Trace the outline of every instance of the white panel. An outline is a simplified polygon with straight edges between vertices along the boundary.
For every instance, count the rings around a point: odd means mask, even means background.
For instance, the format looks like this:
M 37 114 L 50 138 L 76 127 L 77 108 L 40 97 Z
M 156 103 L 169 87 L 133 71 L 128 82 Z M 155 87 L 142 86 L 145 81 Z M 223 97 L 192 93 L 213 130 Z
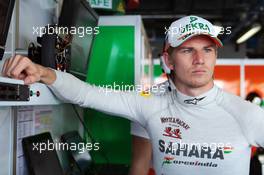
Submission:
M 129 26 L 133 25 L 131 26 L 139 25 L 138 20 L 139 21 L 141 21 L 141 17 L 138 15 L 127 15 L 125 16 L 100 16 L 99 19 L 99 23 L 97 24 L 104 26 L 113 26 L 113 25 L 118 26 L 127 25 Z M 141 26 L 137 26 L 139 27 Z
M 11 175 L 12 173 L 12 130 L 12 122 L 11 107 L 0 107 L 0 150 L 0 166 L 1 164 L 0 173 L 2 175 Z
M 75 130 L 79 131 L 80 135 L 83 136 L 83 131 L 78 118 L 76 114 L 73 109 L 73 106 L 69 104 L 62 104 L 64 105 L 42 106 L 36 106 L 18 107 L 17 118 L 16 120 L 18 124 L 22 121 L 22 127 L 17 126 L 18 131 L 17 137 L 19 141 L 16 143 L 21 143 L 21 139 L 21 138 L 25 136 L 38 134 L 44 132 L 50 132 L 52 136 L 54 142 L 56 143 L 60 142 L 60 137 L 67 132 Z M 68 159 L 67 155 L 65 151 L 56 150 L 64 170 L 68 167 L 69 169 Z M 20 165 L 23 164 L 23 155 L 22 148 L 21 144 L 15 146 L 18 147 L 17 155 L 19 157 L 18 161 L 13 163 Z M 20 167 L 17 171 L 16 175 L 27 175 L 25 167 Z M 78 108 L 78 109 L 82 117 L 82 109 Z M 23 114 L 24 111 L 28 114 Z
M 39 105 L 53 105 L 49 107 L 53 110 L 52 117 L 52 122 L 51 131 L 52 135 L 55 139 L 60 137 L 64 133 L 71 130 L 77 130 L 81 131 L 81 135 L 83 135 L 82 131 L 83 131 L 71 105 L 67 104 L 61 104 L 55 97 L 45 84 L 36 83 L 30 86 L 30 89 L 35 92 L 40 90 L 40 97 L 35 96 L 31 97 L 29 102 L 0 102 L 0 166 L 1 164 L 0 175 L 12 175 L 15 167 L 15 160 L 12 160 L 17 150 L 13 150 L 13 141 L 15 140 L 14 135 L 14 122 L 16 106 L 22 106 L 37 105 L 32 108 L 44 107 Z M 53 23 L 56 10 L 56 1 L 52 0 L 17 0 L 16 3 L 17 7 L 13 8 L 16 14 L 12 15 L 12 20 L 10 25 L 6 47 L 6 50 L 3 61 L 0 61 L 0 68 L 1 70 L 5 59 L 13 56 L 16 48 L 27 49 L 29 42 L 36 42 L 37 34 L 33 35 L 33 27 L 42 27 Z M 5 82 L 23 84 L 23 81 L 0 77 L 0 82 Z M 66 158 L 62 163 L 65 168 L 67 164 Z M 60 158 L 64 155 L 60 154 Z
M 243 61 L 240 66 L 240 95 L 244 100 L 245 98 L 246 94 L 245 87 L 246 89 L 245 80 L 245 66 Z
M 53 139 L 59 141 L 62 134 L 63 134 L 70 131 L 77 130 L 80 134 L 82 138 L 83 136 L 83 129 L 81 124 L 80 123 L 76 113 L 74 112 L 73 107 L 71 104 L 63 104 L 65 105 L 60 105 L 52 106 L 53 110 L 52 127 L 52 131 L 51 131 Z M 59 157 L 62 165 L 64 169 L 68 166 L 68 158 L 64 151 L 57 151 Z M 82 118 L 83 114 L 83 113 L 81 108 L 77 107 L 77 109 Z
M 33 36 L 33 27 L 43 27 L 49 24 L 53 24 L 53 20 L 55 15 L 55 9 L 56 5 L 54 0 L 20 0 L 19 2 L 19 6 L 18 35 L 18 43 L 17 48 L 21 48 L 25 49 L 27 48 L 29 43 L 33 41 L 36 43 L 37 36 L 36 32 Z
M 7 38 L 5 47 L 5 49 L 6 47 L 5 52 L 7 52 L 11 53 L 13 49 L 13 43 L 15 40 L 14 36 L 15 37 L 14 33 L 15 35 L 15 11 L 12 16 L 12 20 L 11 20 L 9 29 Z M 14 8 L 15 10 L 15 7 Z

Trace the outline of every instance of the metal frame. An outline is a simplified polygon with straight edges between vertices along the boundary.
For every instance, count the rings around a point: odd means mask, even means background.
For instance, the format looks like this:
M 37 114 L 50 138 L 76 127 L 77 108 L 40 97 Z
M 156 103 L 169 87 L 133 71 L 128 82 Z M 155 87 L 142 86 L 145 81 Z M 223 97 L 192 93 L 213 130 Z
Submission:
M 264 65 L 264 59 L 247 59 L 241 58 L 237 59 L 231 58 L 217 58 L 217 65 L 241 65 L 241 63 L 242 63 L 246 65 Z
M 259 65 L 264 66 L 264 60 L 256 59 L 224 59 L 218 58 L 217 60 L 217 64 L 215 65 L 235 65 L 240 66 L 240 96 L 245 99 L 246 98 L 245 85 L 245 66 L 249 65 L 253 65 L 257 66 Z
M 225 58 L 218 58 L 216 63 L 216 67 L 218 65 L 225 65 L 240 66 L 240 95 L 243 99 L 244 98 L 246 97 L 245 86 L 245 66 L 249 65 L 252 66 L 264 66 L 264 59 L 246 59 L 240 58 L 242 59 Z M 154 65 L 160 64 L 160 60 L 158 59 L 154 59 Z

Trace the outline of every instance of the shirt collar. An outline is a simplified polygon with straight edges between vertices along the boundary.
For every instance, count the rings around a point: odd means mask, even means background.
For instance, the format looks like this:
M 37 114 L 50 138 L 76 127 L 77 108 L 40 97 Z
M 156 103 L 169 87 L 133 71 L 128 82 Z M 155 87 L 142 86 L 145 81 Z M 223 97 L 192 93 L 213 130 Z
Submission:
M 174 83 L 171 79 L 170 77 L 169 80 L 169 85 L 171 89 L 172 90 L 176 90 L 176 87 Z
M 177 100 L 178 101 L 182 104 L 186 106 L 195 106 L 206 105 L 212 103 L 215 99 L 217 95 L 218 91 L 218 87 L 215 85 L 209 90 L 206 92 L 198 96 L 189 96 L 182 93 L 177 89 L 174 83 L 171 79 L 169 79 L 169 83 L 170 83 L 171 90 L 175 91 L 175 95 Z

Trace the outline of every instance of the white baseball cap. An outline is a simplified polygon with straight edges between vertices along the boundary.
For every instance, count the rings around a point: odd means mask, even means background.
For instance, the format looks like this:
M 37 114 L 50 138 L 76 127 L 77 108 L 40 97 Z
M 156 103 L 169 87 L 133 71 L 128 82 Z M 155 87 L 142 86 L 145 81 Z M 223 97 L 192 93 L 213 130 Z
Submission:
M 178 20 L 174 21 L 166 32 L 166 42 L 164 50 L 166 51 L 169 47 L 169 46 L 173 47 L 177 47 L 179 46 L 186 41 L 194 36 L 201 35 L 205 35 L 211 38 L 215 43 L 218 47 L 222 47 L 223 45 L 221 41 L 217 38 L 217 34 L 215 30 L 215 28 L 212 23 L 211 23 L 207 20 L 200 17 L 191 15 L 192 16 L 189 16 L 183 17 Z

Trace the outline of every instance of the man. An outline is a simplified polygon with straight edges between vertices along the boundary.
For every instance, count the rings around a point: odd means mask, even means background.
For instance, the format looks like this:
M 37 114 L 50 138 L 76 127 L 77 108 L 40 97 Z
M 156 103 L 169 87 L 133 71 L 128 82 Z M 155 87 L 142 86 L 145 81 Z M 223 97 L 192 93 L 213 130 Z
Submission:
M 149 137 L 145 129 L 138 124 L 134 122 L 131 123 L 132 144 L 132 160 L 131 164 L 130 171 L 129 175 L 149 175 L 151 174 L 150 170 L 152 162 L 151 163 L 152 154 L 151 141 L 150 143 Z
M 132 144 L 132 160 L 129 175 L 154 175 L 155 173 L 154 169 L 152 167 L 152 149 L 151 145 L 150 138 L 146 129 L 139 124 L 135 122 L 131 122 L 131 126 Z M 169 82 L 165 82 L 158 85 L 163 88 L 164 88 L 168 91 L 169 86 Z M 161 66 L 165 73 L 170 74 L 170 72 L 166 72 L 167 67 L 164 67 L 164 62 Z
M 213 75 L 217 54 L 217 47 L 223 46 L 217 38 L 212 24 L 205 19 L 195 16 L 186 16 L 172 23 L 169 30 L 164 54 L 163 54 L 166 64 L 172 72 L 169 82 L 170 88 L 159 93 L 155 93 L 149 97 L 142 96 L 134 92 L 118 92 L 104 93 L 101 89 L 87 84 L 67 73 L 60 72 L 34 64 L 29 59 L 18 56 L 7 60 L 4 64 L 2 73 L 6 76 L 24 80 L 27 85 L 39 81 L 48 85 L 59 98 L 65 101 L 126 118 L 138 123 L 148 131 L 152 144 L 154 168 L 157 174 L 176 175 L 199 175 L 203 174 L 248 175 L 249 171 L 250 151 L 250 146 L 264 146 L 264 112 L 260 107 L 245 101 L 239 97 L 225 92 L 213 84 Z

